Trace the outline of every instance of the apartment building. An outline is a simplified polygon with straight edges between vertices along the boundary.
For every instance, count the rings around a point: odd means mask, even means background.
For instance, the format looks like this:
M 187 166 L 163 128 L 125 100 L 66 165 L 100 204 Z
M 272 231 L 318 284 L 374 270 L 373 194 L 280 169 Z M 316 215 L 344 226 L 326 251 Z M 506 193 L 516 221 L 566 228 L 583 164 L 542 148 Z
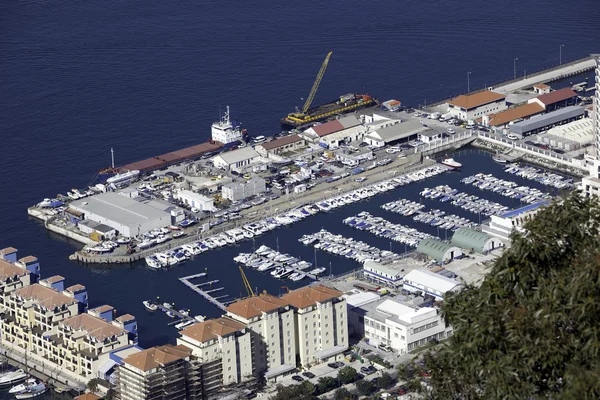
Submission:
M 246 298 L 230 305 L 226 308 L 227 316 L 245 325 L 250 332 L 252 347 L 253 371 L 254 375 L 259 376 L 263 375 L 269 380 L 296 368 L 296 327 L 293 308 L 286 301 L 268 294 Z
M 163 345 L 144 350 L 131 355 L 123 359 L 123 364 L 118 368 L 117 385 L 117 398 L 123 400 L 138 400 L 142 399 L 163 400 L 175 400 L 198 399 L 202 398 L 200 393 L 191 392 L 188 388 L 193 386 L 195 371 L 191 356 L 192 350 L 182 345 Z
M 320 363 L 327 360 L 337 358 L 348 349 L 348 330 L 346 302 L 342 296 L 343 292 L 321 285 L 319 286 L 311 286 L 292 291 L 280 298 L 293 307 L 296 319 L 296 354 L 300 363 L 304 367 Z
M 400 354 L 406 353 L 428 343 L 432 340 L 441 340 L 451 335 L 451 328 L 447 328 L 437 309 L 430 307 L 415 308 L 401 303 L 392 299 L 381 299 L 357 307 L 350 311 L 364 317 L 364 335 L 371 345 L 387 345 Z
M 201 385 L 201 390 L 204 396 L 211 396 L 218 392 L 225 386 L 241 383 L 253 378 L 252 336 L 244 324 L 228 317 L 222 317 L 215 319 L 207 320 L 190 326 L 180 331 L 181 336 L 177 340 L 177 344 L 190 348 L 198 364 L 196 376 Z
M 135 335 L 135 318 L 128 318 L 126 324 L 121 321 L 112 321 L 112 311 L 109 320 L 86 313 L 80 314 L 80 304 L 75 296 L 79 295 L 83 296 L 81 288 L 64 290 L 64 277 L 52 276 L 34 284 L 17 289 L 4 297 L 5 314 L 1 322 L 1 332 L 3 344 L 15 351 L 23 353 L 40 362 L 53 364 L 77 377 L 81 377 L 83 381 L 96 377 L 100 366 L 108 359 L 108 355 L 111 351 L 131 344 L 130 335 Z

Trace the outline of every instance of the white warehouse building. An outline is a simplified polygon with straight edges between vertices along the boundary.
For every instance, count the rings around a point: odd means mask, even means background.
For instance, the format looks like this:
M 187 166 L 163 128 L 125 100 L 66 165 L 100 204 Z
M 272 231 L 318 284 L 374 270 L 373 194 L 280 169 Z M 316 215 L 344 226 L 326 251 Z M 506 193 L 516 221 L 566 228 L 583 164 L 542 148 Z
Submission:
M 203 211 L 214 211 L 214 200 L 210 197 L 188 190 L 182 190 L 174 193 L 174 198 L 193 208 L 196 208 Z
M 70 204 L 69 208 L 81 212 L 84 220 L 88 220 L 109 226 L 115 229 L 124 236 L 131 237 L 148 232 L 155 229 L 168 226 L 172 224 L 171 212 L 176 212 L 180 209 L 170 204 L 156 200 L 148 200 L 139 198 L 135 199 L 123 196 L 113 192 L 109 192 L 74 201 Z
M 354 313 L 360 310 L 364 317 L 364 335 L 371 345 L 377 346 L 381 344 L 390 346 L 395 352 L 403 354 L 425 345 L 431 341 L 444 339 L 452 334 L 451 328 L 447 329 L 444 321 L 437 309 L 430 307 L 415 308 L 401 303 L 394 299 L 387 298 L 379 301 L 369 303 L 355 308 L 350 312 Z
M 266 183 L 264 179 L 260 178 L 253 178 L 244 182 L 236 182 L 225 185 L 222 188 L 222 197 L 229 200 L 233 202 L 238 201 L 264 193 L 266 190 Z
M 403 285 L 404 289 L 411 292 L 421 292 L 432 296 L 439 300 L 443 299 L 443 297 L 447 292 L 460 290 L 463 285 L 457 281 L 432 272 L 424 269 L 415 269 L 407 274 L 404 278 Z

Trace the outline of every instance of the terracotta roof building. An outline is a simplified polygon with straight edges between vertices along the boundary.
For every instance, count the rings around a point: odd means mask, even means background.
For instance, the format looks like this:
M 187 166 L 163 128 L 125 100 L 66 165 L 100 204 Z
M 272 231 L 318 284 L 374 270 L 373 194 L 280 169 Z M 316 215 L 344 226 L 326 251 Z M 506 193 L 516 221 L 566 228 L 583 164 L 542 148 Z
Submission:
M 73 399 L 75 400 L 97 400 L 101 399 L 101 397 L 93 393 L 89 392 L 78 396 Z
M 286 136 L 264 143 L 258 145 L 254 148 L 258 153 L 264 157 L 268 157 L 269 154 L 274 154 L 274 155 L 291 152 L 306 147 L 307 143 L 305 139 L 296 134 Z
M 547 111 L 552 111 L 564 107 L 577 104 L 578 94 L 569 88 L 564 88 L 562 89 L 556 90 L 539 96 L 535 98 L 528 101 L 528 103 L 536 103 L 543 107 Z
M 337 298 L 341 297 L 343 293 L 339 291 L 325 286 L 322 285 L 318 286 L 309 286 L 290 292 L 282 297 L 282 299 L 297 308 L 305 308 Z
M 317 142 L 326 136 L 337 134 L 344 136 L 350 135 L 354 135 L 354 132 L 364 130 L 360 120 L 359 120 L 353 115 L 347 115 L 337 119 L 322 124 L 314 125 L 304 131 L 299 135 L 312 142 Z
M 482 120 L 484 124 L 494 127 L 501 127 L 506 125 L 513 121 L 531 117 L 545 112 L 545 108 L 536 103 L 530 103 L 506 110 L 496 114 L 492 114 L 488 116 L 484 116 Z
M 267 379 L 273 379 L 277 376 L 288 372 L 296 368 L 296 342 L 297 338 L 294 311 L 289 302 L 268 294 L 262 294 L 238 301 L 230 305 L 226 310 L 228 316 L 246 325 L 252 336 L 254 345 L 252 351 L 252 356 L 255 362 L 254 374 L 264 374 Z
M 16 296 L 25 300 L 29 300 L 33 303 L 50 310 L 54 309 L 58 307 L 69 306 L 77 303 L 78 301 L 65 295 L 52 288 L 46 287 L 39 284 L 34 284 L 15 291 L 15 296 Z
M 195 384 L 198 380 L 194 379 L 195 373 L 190 363 L 192 350 L 184 346 L 163 345 L 151 348 L 134 354 L 123 359 L 123 364 L 118 368 L 117 389 L 121 400 L 160 399 L 184 400 L 188 398 L 201 398 L 201 385 Z M 200 391 L 199 393 L 190 393 L 191 390 Z
M 107 339 L 124 335 L 126 335 L 126 331 L 125 331 L 110 323 L 100 318 L 91 315 L 87 313 L 83 313 L 66 319 L 61 323 L 66 327 L 69 332 L 79 331 L 84 333 L 91 338 L 101 342 Z
M 497 113 L 506 109 L 505 95 L 500 94 L 492 91 L 486 90 L 469 95 L 461 95 L 453 99 L 448 102 L 448 111 L 453 117 L 464 121 L 471 120 L 493 113 Z
M 200 361 L 200 365 L 197 369 L 202 377 L 204 395 L 215 393 L 228 385 L 241 383 L 253 378 L 254 374 L 253 365 L 252 342 L 250 332 L 246 329 L 246 325 L 226 316 L 219 318 L 203 321 L 188 327 L 180 331 L 181 336 L 177 340 L 177 344 L 192 348 L 192 355 Z

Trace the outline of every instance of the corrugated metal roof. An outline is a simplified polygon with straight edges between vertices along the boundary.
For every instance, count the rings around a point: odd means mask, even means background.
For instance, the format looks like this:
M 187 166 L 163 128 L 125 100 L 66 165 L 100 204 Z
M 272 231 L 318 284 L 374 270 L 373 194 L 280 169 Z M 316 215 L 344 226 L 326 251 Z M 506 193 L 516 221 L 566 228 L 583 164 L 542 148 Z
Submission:
M 270 150 L 287 145 L 293 143 L 305 140 L 296 134 L 292 134 L 294 135 L 290 135 L 258 145 L 260 146 L 266 150 Z
M 456 247 L 438 240 L 434 239 L 423 239 L 419 244 L 416 251 L 420 253 L 424 254 L 437 261 L 442 262 L 447 251 L 451 250 L 451 249 Z
M 426 130 L 429 128 L 423 126 L 418 120 L 413 119 L 403 122 L 379 129 L 372 133 L 367 136 L 377 137 L 386 142 L 389 142 L 402 139 Z
M 583 108 L 576 106 L 570 106 L 549 113 L 536 116 L 524 121 L 510 125 L 511 132 L 522 134 L 538 129 L 561 122 L 568 119 L 582 116 L 586 113 Z
M 426 270 L 416 269 L 407 274 L 404 278 L 405 281 L 416 283 L 427 288 L 433 289 L 441 293 L 445 293 L 463 285 L 461 283 Z
M 459 228 L 453 235 L 451 239 L 451 243 L 456 246 L 469 250 L 472 249 L 477 253 L 482 253 L 484 248 L 486 244 L 491 238 L 490 236 L 482 232 L 476 231 L 472 229 L 466 228 Z
M 215 158 L 220 158 L 228 165 L 234 164 L 243 161 L 259 157 L 259 154 L 252 147 L 248 146 L 243 148 L 223 153 Z
M 531 211 L 532 211 L 543 206 L 546 206 L 550 204 L 550 202 L 546 200 L 544 201 L 543 201 L 527 205 L 523 207 L 513 210 L 512 210 L 500 215 L 500 217 L 505 218 L 511 218 L 518 215 Z

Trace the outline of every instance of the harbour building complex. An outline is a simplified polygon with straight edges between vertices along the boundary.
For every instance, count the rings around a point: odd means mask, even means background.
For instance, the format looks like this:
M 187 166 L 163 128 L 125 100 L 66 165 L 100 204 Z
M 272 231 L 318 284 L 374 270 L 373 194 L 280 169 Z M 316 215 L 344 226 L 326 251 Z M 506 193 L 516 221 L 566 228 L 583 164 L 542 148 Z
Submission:
M 596 88 L 593 103 L 592 118 L 594 126 L 596 152 L 593 164 L 591 167 L 590 175 L 582 179 L 582 186 L 584 194 L 588 197 L 600 197 L 600 54 L 592 54 L 596 63 L 595 76 L 595 86 Z

